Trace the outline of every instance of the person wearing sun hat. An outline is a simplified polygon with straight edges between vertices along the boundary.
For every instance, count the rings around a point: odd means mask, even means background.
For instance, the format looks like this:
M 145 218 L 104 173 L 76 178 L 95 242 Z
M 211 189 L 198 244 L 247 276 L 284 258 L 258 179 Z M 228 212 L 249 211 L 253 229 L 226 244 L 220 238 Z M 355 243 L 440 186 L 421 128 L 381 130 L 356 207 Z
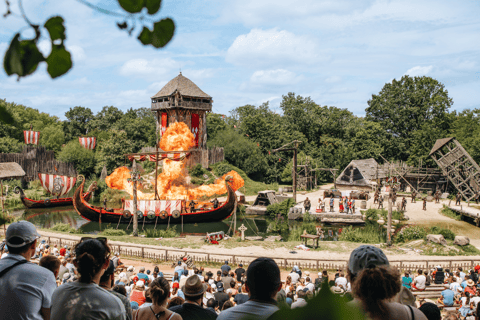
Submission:
M 179 314 L 183 319 L 202 320 L 213 320 L 217 318 L 217 314 L 210 310 L 203 308 L 203 296 L 206 290 L 206 286 L 202 283 L 200 279 L 197 275 L 193 275 L 187 279 L 185 284 L 182 290 L 185 296 L 185 303 L 181 305 L 174 306 L 169 309 L 171 311 Z
M 0 319 L 43 319 L 49 316 L 52 303 L 52 295 L 56 287 L 56 281 L 53 273 L 49 270 L 29 262 L 36 250 L 37 241 L 40 237 L 34 225 L 26 220 L 11 223 L 6 232 L 6 242 L 9 252 L 8 256 L 0 260 L 0 299 L 1 303 L 0 312 Z
M 390 267 L 388 259 L 381 249 L 370 245 L 362 245 L 352 251 L 349 260 L 347 274 L 349 280 L 352 284 L 352 289 L 355 299 L 352 303 L 359 305 L 370 319 L 384 319 L 393 320 L 408 319 L 425 320 L 427 319 L 422 312 L 415 308 L 410 306 L 406 306 L 396 302 L 388 302 L 393 299 L 401 289 L 401 284 L 400 277 L 397 270 Z

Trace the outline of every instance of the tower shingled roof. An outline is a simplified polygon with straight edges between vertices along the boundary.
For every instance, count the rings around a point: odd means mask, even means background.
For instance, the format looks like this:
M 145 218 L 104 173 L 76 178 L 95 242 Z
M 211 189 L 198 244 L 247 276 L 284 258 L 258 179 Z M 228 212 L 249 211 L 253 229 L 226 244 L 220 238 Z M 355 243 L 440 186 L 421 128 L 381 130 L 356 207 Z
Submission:
M 165 97 L 170 96 L 176 92 L 174 91 L 179 91 L 182 96 L 196 97 L 203 98 L 212 98 L 200 89 L 194 82 L 187 78 L 183 76 L 181 72 L 178 76 L 171 80 L 156 94 L 151 98 Z

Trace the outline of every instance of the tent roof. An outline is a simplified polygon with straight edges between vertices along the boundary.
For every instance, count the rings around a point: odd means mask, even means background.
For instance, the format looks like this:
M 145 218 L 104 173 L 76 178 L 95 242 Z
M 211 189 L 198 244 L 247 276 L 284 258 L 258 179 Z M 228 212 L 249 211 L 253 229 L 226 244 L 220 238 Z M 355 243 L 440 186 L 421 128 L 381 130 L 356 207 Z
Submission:
M 387 172 L 384 168 L 384 166 L 378 164 L 373 158 L 368 158 L 370 159 L 352 160 L 337 178 L 336 180 L 337 184 L 344 184 L 348 183 L 344 180 L 343 181 L 341 177 L 345 175 L 345 171 L 351 167 L 357 168 L 363 178 L 364 179 L 358 179 L 354 181 L 354 184 L 359 185 L 369 185 L 371 181 L 375 181 L 378 177 L 379 179 L 387 177 Z M 377 168 L 378 170 L 378 176 L 377 173 Z
M 25 172 L 19 164 L 15 162 L 3 162 L 5 163 L 0 163 L 0 179 L 18 178 L 19 177 L 25 176 Z
M 177 90 L 183 96 L 203 98 L 207 98 L 211 99 L 211 97 L 200 89 L 194 82 L 187 78 L 183 76 L 181 72 L 178 76 L 171 80 L 156 94 L 151 98 L 165 97 L 172 96 Z

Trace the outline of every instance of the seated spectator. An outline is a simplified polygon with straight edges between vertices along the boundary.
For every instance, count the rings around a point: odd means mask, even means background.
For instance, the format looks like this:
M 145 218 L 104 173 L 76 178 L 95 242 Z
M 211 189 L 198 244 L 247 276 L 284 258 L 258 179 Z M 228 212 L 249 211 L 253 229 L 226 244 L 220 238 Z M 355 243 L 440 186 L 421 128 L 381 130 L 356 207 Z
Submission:
M 125 287 L 126 286 L 120 285 L 115 285 L 112 289 L 112 291 L 114 291 L 126 297 L 127 297 L 127 293 Z
M 160 271 L 158 266 L 155 266 L 154 269 L 153 273 L 154 277 L 155 278 L 160 277 L 164 277 L 164 276 L 163 272 Z
M 57 257 L 59 256 L 59 252 L 57 244 L 54 244 L 51 254 Z
M 59 272 L 57 278 L 61 280 L 62 278 L 63 280 L 63 275 L 68 272 L 68 269 L 66 267 L 67 262 L 66 259 L 62 259 L 61 262 L 59 269 Z
M 425 315 L 428 320 L 440 320 L 442 319 L 440 310 L 437 305 L 434 304 L 429 302 L 425 302 L 427 303 L 422 304 L 419 309 Z
M 413 281 L 413 287 L 412 289 L 419 291 L 424 291 L 425 289 L 426 278 L 423 274 L 422 270 L 420 268 L 417 275 Z
M 225 290 L 231 288 L 231 283 L 234 279 L 227 273 L 229 272 L 223 272 L 222 277 L 222 281 L 224 285 Z
M 59 273 L 60 265 L 61 265 L 60 261 L 56 256 L 52 255 L 42 257 L 39 262 L 39 266 L 43 267 L 51 271 L 54 275 L 55 279 L 57 279 Z
M 339 275 L 339 277 L 335 279 L 335 285 L 340 287 L 341 285 L 342 287 L 342 288 L 346 289 L 348 281 L 347 280 L 345 277 L 345 275 L 342 271 Z
M 150 289 L 148 288 L 145 292 L 145 296 L 146 300 L 144 304 L 141 304 L 143 305 L 138 308 L 147 308 L 153 305 L 151 296 L 150 292 Z
M 425 281 L 425 286 L 430 286 L 431 284 L 431 277 L 427 269 L 426 271 L 425 269 L 424 274 L 426 280 Z M 438 284 L 443 284 L 443 279 L 442 281 Z
M 305 280 L 304 278 L 300 278 L 298 284 L 297 282 L 296 292 L 304 290 L 306 288 L 305 284 Z
M 60 256 L 65 257 L 67 246 L 66 244 L 64 247 L 60 248 L 59 253 Z
M 232 291 L 232 296 L 235 296 L 237 293 L 237 288 L 236 281 L 232 279 L 232 281 L 230 283 L 230 288 Z
M 181 316 L 171 311 L 166 308 L 167 304 L 168 297 L 170 293 L 170 286 L 167 280 L 162 277 L 158 277 L 150 284 L 149 288 L 152 301 L 152 305 L 147 308 L 140 308 L 136 311 L 133 312 L 133 318 L 136 320 L 147 320 L 152 319 L 153 314 L 153 319 L 164 320 L 182 320 Z
M 463 291 L 461 286 L 460 285 L 457 281 L 457 278 L 455 277 L 452 278 L 453 281 L 450 285 L 450 290 L 452 290 L 456 295 L 459 292 Z
M 227 319 L 232 320 L 247 318 L 251 320 L 262 319 L 267 318 L 278 310 L 278 308 L 274 299 L 278 291 L 283 287 L 280 278 L 280 271 L 277 264 L 271 258 L 258 258 L 251 262 L 246 273 L 246 290 L 249 294 L 250 300 L 244 303 L 228 309 L 220 313 L 218 319 L 221 320 Z
M 131 304 L 132 312 L 133 314 L 133 311 L 139 310 L 139 306 L 137 302 L 135 301 L 131 301 L 130 304 Z
M 145 291 L 145 285 L 143 281 L 144 280 L 138 280 L 134 285 L 130 293 L 130 301 L 134 301 L 138 303 L 139 307 L 144 303 L 146 302 Z
M 471 296 L 471 297 L 470 301 L 473 302 L 476 308 L 478 307 L 478 303 L 480 300 L 480 292 L 478 289 L 474 296 Z
M 117 286 L 117 291 L 112 289 L 114 283 L 115 275 L 115 269 L 114 265 L 112 261 L 110 261 L 109 266 L 105 271 L 101 277 L 99 282 L 99 286 L 107 291 L 114 296 L 121 300 L 125 308 L 126 313 L 125 314 L 127 320 L 132 319 L 132 310 L 131 306 L 130 301 L 126 296 L 126 291 L 124 287 Z
M 401 285 L 400 278 L 396 269 L 390 268 L 388 260 L 382 250 L 376 247 L 368 245 L 363 245 L 352 251 L 348 264 L 348 277 L 352 285 L 352 292 L 356 299 L 354 303 L 359 303 L 362 308 L 370 319 L 386 319 L 390 320 L 405 319 L 425 320 L 426 318 L 421 311 L 410 306 L 406 306 L 395 302 L 388 302 L 400 291 Z
M 309 291 L 309 292 L 314 293 L 315 291 L 315 286 L 311 281 L 310 277 L 306 277 L 305 285 L 306 287 Z
M 442 268 L 438 266 L 437 265 L 436 272 L 434 278 L 434 283 L 437 284 L 443 284 L 445 279 L 445 275 Z
M 178 297 L 174 297 L 168 302 L 167 309 L 171 310 L 169 309 L 171 308 L 180 305 L 181 305 L 186 301 L 182 298 L 177 296 Z
M 292 284 L 296 284 L 299 280 L 300 276 L 296 271 L 295 269 L 292 269 L 291 273 L 289 274 L 291 281 Z
M 50 271 L 35 264 L 29 262 L 36 250 L 37 240 L 40 236 L 32 223 L 25 221 L 20 221 L 11 223 L 6 232 L 6 245 L 10 253 L 5 257 L 0 260 L 0 318 L 5 319 L 48 319 L 50 315 L 50 309 L 52 302 L 52 295 L 56 287 L 54 274 Z
M 406 287 L 407 289 L 411 289 L 412 282 L 413 282 L 412 278 L 409 277 L 409 273 L 406 271 L 404 274 L 403 278 L 402 276 L 402 286 Z
M 232 301 L 228 301 L 226 302 L 225 302 L 221 311 L 222 312 L 234 306 L 234 303 Z
M 454 298 L 455 294 L 454 291 L 451 290 L 449 285 L 447 284 L 445 284 L 445 291 L 444 289 L 441 293 L 441 297 L 438 299 L 438 303 L 445 306 L 453 306 L 454 302 Z
M 235 295 L 234 302 L 238 305 L 245 303 L 249 298 L 248 294 L 244 294 L 243 291 L 242 286 L 240 286 L 239 285 L 237 294 Z
M 193 275 L 187 279 L 185 286 L 183 290 L 186 298 L 184 304 L 169 308 L 170 310 L 179 314 L 183 319 L 202 320 L 217 319 L 217 314 L 209 310 L 203 308 L 203 296 L 205 289 L 200 279 L 197 275 Z
M 175 274 L 176 272 L 179 278 L 183 273 L 184 268 L 181 261 L 179 261 L 178 260 L 177 265 L 174 270 Z
M 223 304 L 230 299 L 229 295 L 225 292 L 224 293 L 224 289 L 223 282 L 218 282 L 216 286 L 216 288 L 217 292 L 213 294 L 215 299 L 218 303 L 220 311 L 223 307 Z
M 174 276 L 172 278 L 172 283 L 175 282 L 179 283 L 180 280 L 178 272 L 174 272 Z
M 463 272 L 463 268 L 462 267 L 458 267 L 457 269 L 461 280 L 464 281 L 465 277 L 466 274 Z
M 218 302 L 214 299 L 212 298 L 208 300 L 206 304 L 206 309 L 211 311 L 217 314 L 218 316 L 219 312 L 218 307 Z
M 293 293 L 291 292 L 287 294 L 285 302 L 291 307 L 292 304 L 295 298 L 294 297 Z
M 305 299 L 306 297 L 306 292 L 302 290 L 297 292 L 297 300 L 291 304 L 291 309 L 294 309 L 299 307 L 303 307 L 307 305 L 307 303 Z
M 472 279 L 468 279 L 466 282 L 466 286 L 464 290 L 464 291 L 469 293 L 471 295 L 469 296 L 474 296 L 477 290 L 474 281 Z
M 82 238 L 79 243 L 75 246 L 75 264 L 78 270 L 80 277 L 78 282 L 68 282 L 58 287 L 53 294 L 52 299 L 51 320 L 76 319 L 126 319 L 126 310 L 121 300 L 115 296 L 98 286 L 98 284 L 103 273 L 109 266 L 109 258 L 110 250 L 105 239 Z
M 138 271 L 137 276 L 139 280 L 143 280 L 145 284 L 148 284 L 149 279 L 147 274 L 145 274 L 145 267 L 140 267 L 139 272 Z

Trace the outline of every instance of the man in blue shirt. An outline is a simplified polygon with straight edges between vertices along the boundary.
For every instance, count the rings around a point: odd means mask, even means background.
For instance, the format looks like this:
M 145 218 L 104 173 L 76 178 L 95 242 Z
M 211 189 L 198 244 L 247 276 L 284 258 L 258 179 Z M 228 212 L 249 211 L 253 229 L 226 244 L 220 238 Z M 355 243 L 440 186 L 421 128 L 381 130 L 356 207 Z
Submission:
M 447 284 L 445 284 L 445 291 L 444 289 L 441 293 L 441 297 L 438 300 L 439 303 L 444 305 L 447 306 L 453 306 L 454 302 L 454 295 L 455 295 L 453 291 L 449 289 L 449 285 Z
M 228 261 L 225 261 L 225 264 L 221 266 L 221 270 L 223 275 L 226 271 L 227 274 L 230 272 L 231 268 L 228 264 Z
M 147 285 L 149 282 L 149 278 L 147 274 L 145 274 L 145 267 L 141 267 L 138 273 L 137 274 L 138 279 L 140 280 L 144 280 L 144 281 Z

